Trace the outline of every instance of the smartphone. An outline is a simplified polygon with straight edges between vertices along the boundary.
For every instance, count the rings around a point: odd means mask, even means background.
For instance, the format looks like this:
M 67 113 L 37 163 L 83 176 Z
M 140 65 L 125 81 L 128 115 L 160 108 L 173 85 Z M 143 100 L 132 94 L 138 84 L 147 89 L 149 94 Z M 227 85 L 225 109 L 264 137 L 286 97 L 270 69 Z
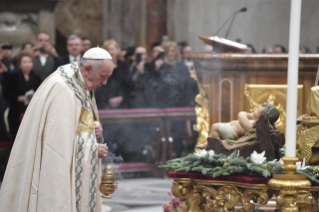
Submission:
M 135 60 L 137 65 L 142 61 L 142 54 L 138 53 L 137 52 Z
M 164 51 L 161 51 L 158 56 L 157 59 L 164 59 L 165 53 Z
M 39 51 L 42 53 L 46 53 L 46 51 L 45 47 L 41 47 L 40 49 L 39 47 Z

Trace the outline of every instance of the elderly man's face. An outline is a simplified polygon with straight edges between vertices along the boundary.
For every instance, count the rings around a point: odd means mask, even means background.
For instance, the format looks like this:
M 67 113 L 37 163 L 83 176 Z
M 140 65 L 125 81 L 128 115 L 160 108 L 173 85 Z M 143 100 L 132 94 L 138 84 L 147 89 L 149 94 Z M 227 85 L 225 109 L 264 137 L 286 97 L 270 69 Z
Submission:
M 82 43 L 80 39 L 72 39 L 67 42 L 67 50 L 69 54 L 75 57 L 81 54 L 82 48 Z
M 37 38 L 36 43 L 37 46 L 44 47 L 49 46 L 50 42 L 50 36 L 48 34 L 44 33 L 40 33 Z
M 94 70 L 93 70 L 91 65 L 86 65 L 84 68 L 84 72 L 83 77 L 84 77 L 87 88 L 90 91 L 92 91 L 102 86 L 102 85 L 106 85 L 107 83 L 108 78 L 112 75 L 114 67 L 114 64 L 112 60 L 102 60 L 101 65 Z

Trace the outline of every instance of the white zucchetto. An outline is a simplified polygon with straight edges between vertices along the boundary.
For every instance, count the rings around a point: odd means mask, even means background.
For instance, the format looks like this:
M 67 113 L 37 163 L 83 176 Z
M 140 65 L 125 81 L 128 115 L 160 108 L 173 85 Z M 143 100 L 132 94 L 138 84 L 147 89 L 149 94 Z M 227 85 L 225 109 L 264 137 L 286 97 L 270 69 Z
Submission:
M 93 47 L 95 48 L 92 48 L 85 52 L 85 55 L 84 53 L 83 58 L 88 59 L 101 59 L 99 60 L 108 59 L 112 59 L 111 54 L 110 56 L 109 52 L 102 48 L 97 47 Z

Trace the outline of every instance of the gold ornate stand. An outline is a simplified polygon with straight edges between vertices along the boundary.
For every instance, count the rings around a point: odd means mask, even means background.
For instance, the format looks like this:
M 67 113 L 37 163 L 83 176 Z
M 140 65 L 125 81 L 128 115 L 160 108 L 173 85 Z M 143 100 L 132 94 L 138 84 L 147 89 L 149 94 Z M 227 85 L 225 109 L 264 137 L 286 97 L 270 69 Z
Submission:
M 188 212 L 226 211 L 234 211 L 235 206 L 239 203 L 242 203 L 243 207 L 240 211 L 251 211 L 255 209 L 255 205 L 249 202 L 253 199 L 262 205 L 267 204 L 269 197 L 272 197 L 273 193 L 272 191 L 268 191 L 268 186 L 263 184 L 252 184 L 238 183 L 226 181 L 202 180 L 191 179 L 185 178 L 174 179 L 172 190 L 172 194 L 180 199 L 180 200 L 185 201 L 188 206 Z
M 175 178 L 172 187 L 172 194 L 181 200 L 186 202 L 189 212 L 227 211 L 234 211 L 235 206 L 241 203 L 243 207 L 238 211 L 242 212 L 251 211 L 255 210 L 255 205 L 250 202 L 252 200 L 260 205 L 264 205 L 267 204 L 269 199 L 276 195 L 276 211 L 290 212 L 291 211 L 304 211 L 302 212 L 318 211 L 318 197 L 319 187 L 311 187 L 310 181 L 306 180 L 306 175 L 300 174 L 295 174 L 296 170 L 296 164 L 298 158 L 285 157 L 281 159 L 285 162 L 284 168 L 285 174 L 274 174 L 274 178 L 269 181 L 268 185 L 264 184 L 254 184 L 240 183 L 228 181 L 206 180 L 183 178 Z
M 306 179 L 306 174 L 295 174 L 297 168 L 295 164 L 300 160 L 296 157 L 283 157 L 282 159 L 285 164 L 283 168 L 286 174 L 273 174 L 274 179 L 270 180 L 268 184 L 271 189 L 279 189 L 279 204 L 283 205 L 280 211 L 286 212 L 293 211 L 298 212 L 298 206 L 303 208 L 301 211 L 308 211 L 313 205 L 314 199 L 308 189 L 311 187 L 311 182 Z M 277 205 L 278 203 L 278 196 L 277 198 Z M 297 199 L 296 197 L 297 194 Z M 296 201 L 296 206 L 295 204 Z

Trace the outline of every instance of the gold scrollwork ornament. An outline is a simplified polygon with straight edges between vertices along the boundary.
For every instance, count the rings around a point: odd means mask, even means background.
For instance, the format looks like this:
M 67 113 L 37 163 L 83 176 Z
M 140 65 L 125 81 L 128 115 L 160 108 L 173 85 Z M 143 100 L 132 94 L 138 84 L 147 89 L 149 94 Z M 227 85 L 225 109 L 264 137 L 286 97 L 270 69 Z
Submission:
M 239 211 L 241 212 L 252 211 L 255 209 L 255 205 L 251 203 L 250 204 L 250 200 L 256 200 L 257 198 L 257 203 L 261 205 L 267 204 L 268 200 L 268 195 L 267 190 L 258 191 L 254 190 L 245 190 L 245 192 L 243 194 L 242 200 L 243 208 Z
M 296 196 L 296 205 L 299 209 L 302 212 L 312 211 L 310 210 L 314 205 L 315 201 L 312 195 L 309 191 L 299 191 Z

